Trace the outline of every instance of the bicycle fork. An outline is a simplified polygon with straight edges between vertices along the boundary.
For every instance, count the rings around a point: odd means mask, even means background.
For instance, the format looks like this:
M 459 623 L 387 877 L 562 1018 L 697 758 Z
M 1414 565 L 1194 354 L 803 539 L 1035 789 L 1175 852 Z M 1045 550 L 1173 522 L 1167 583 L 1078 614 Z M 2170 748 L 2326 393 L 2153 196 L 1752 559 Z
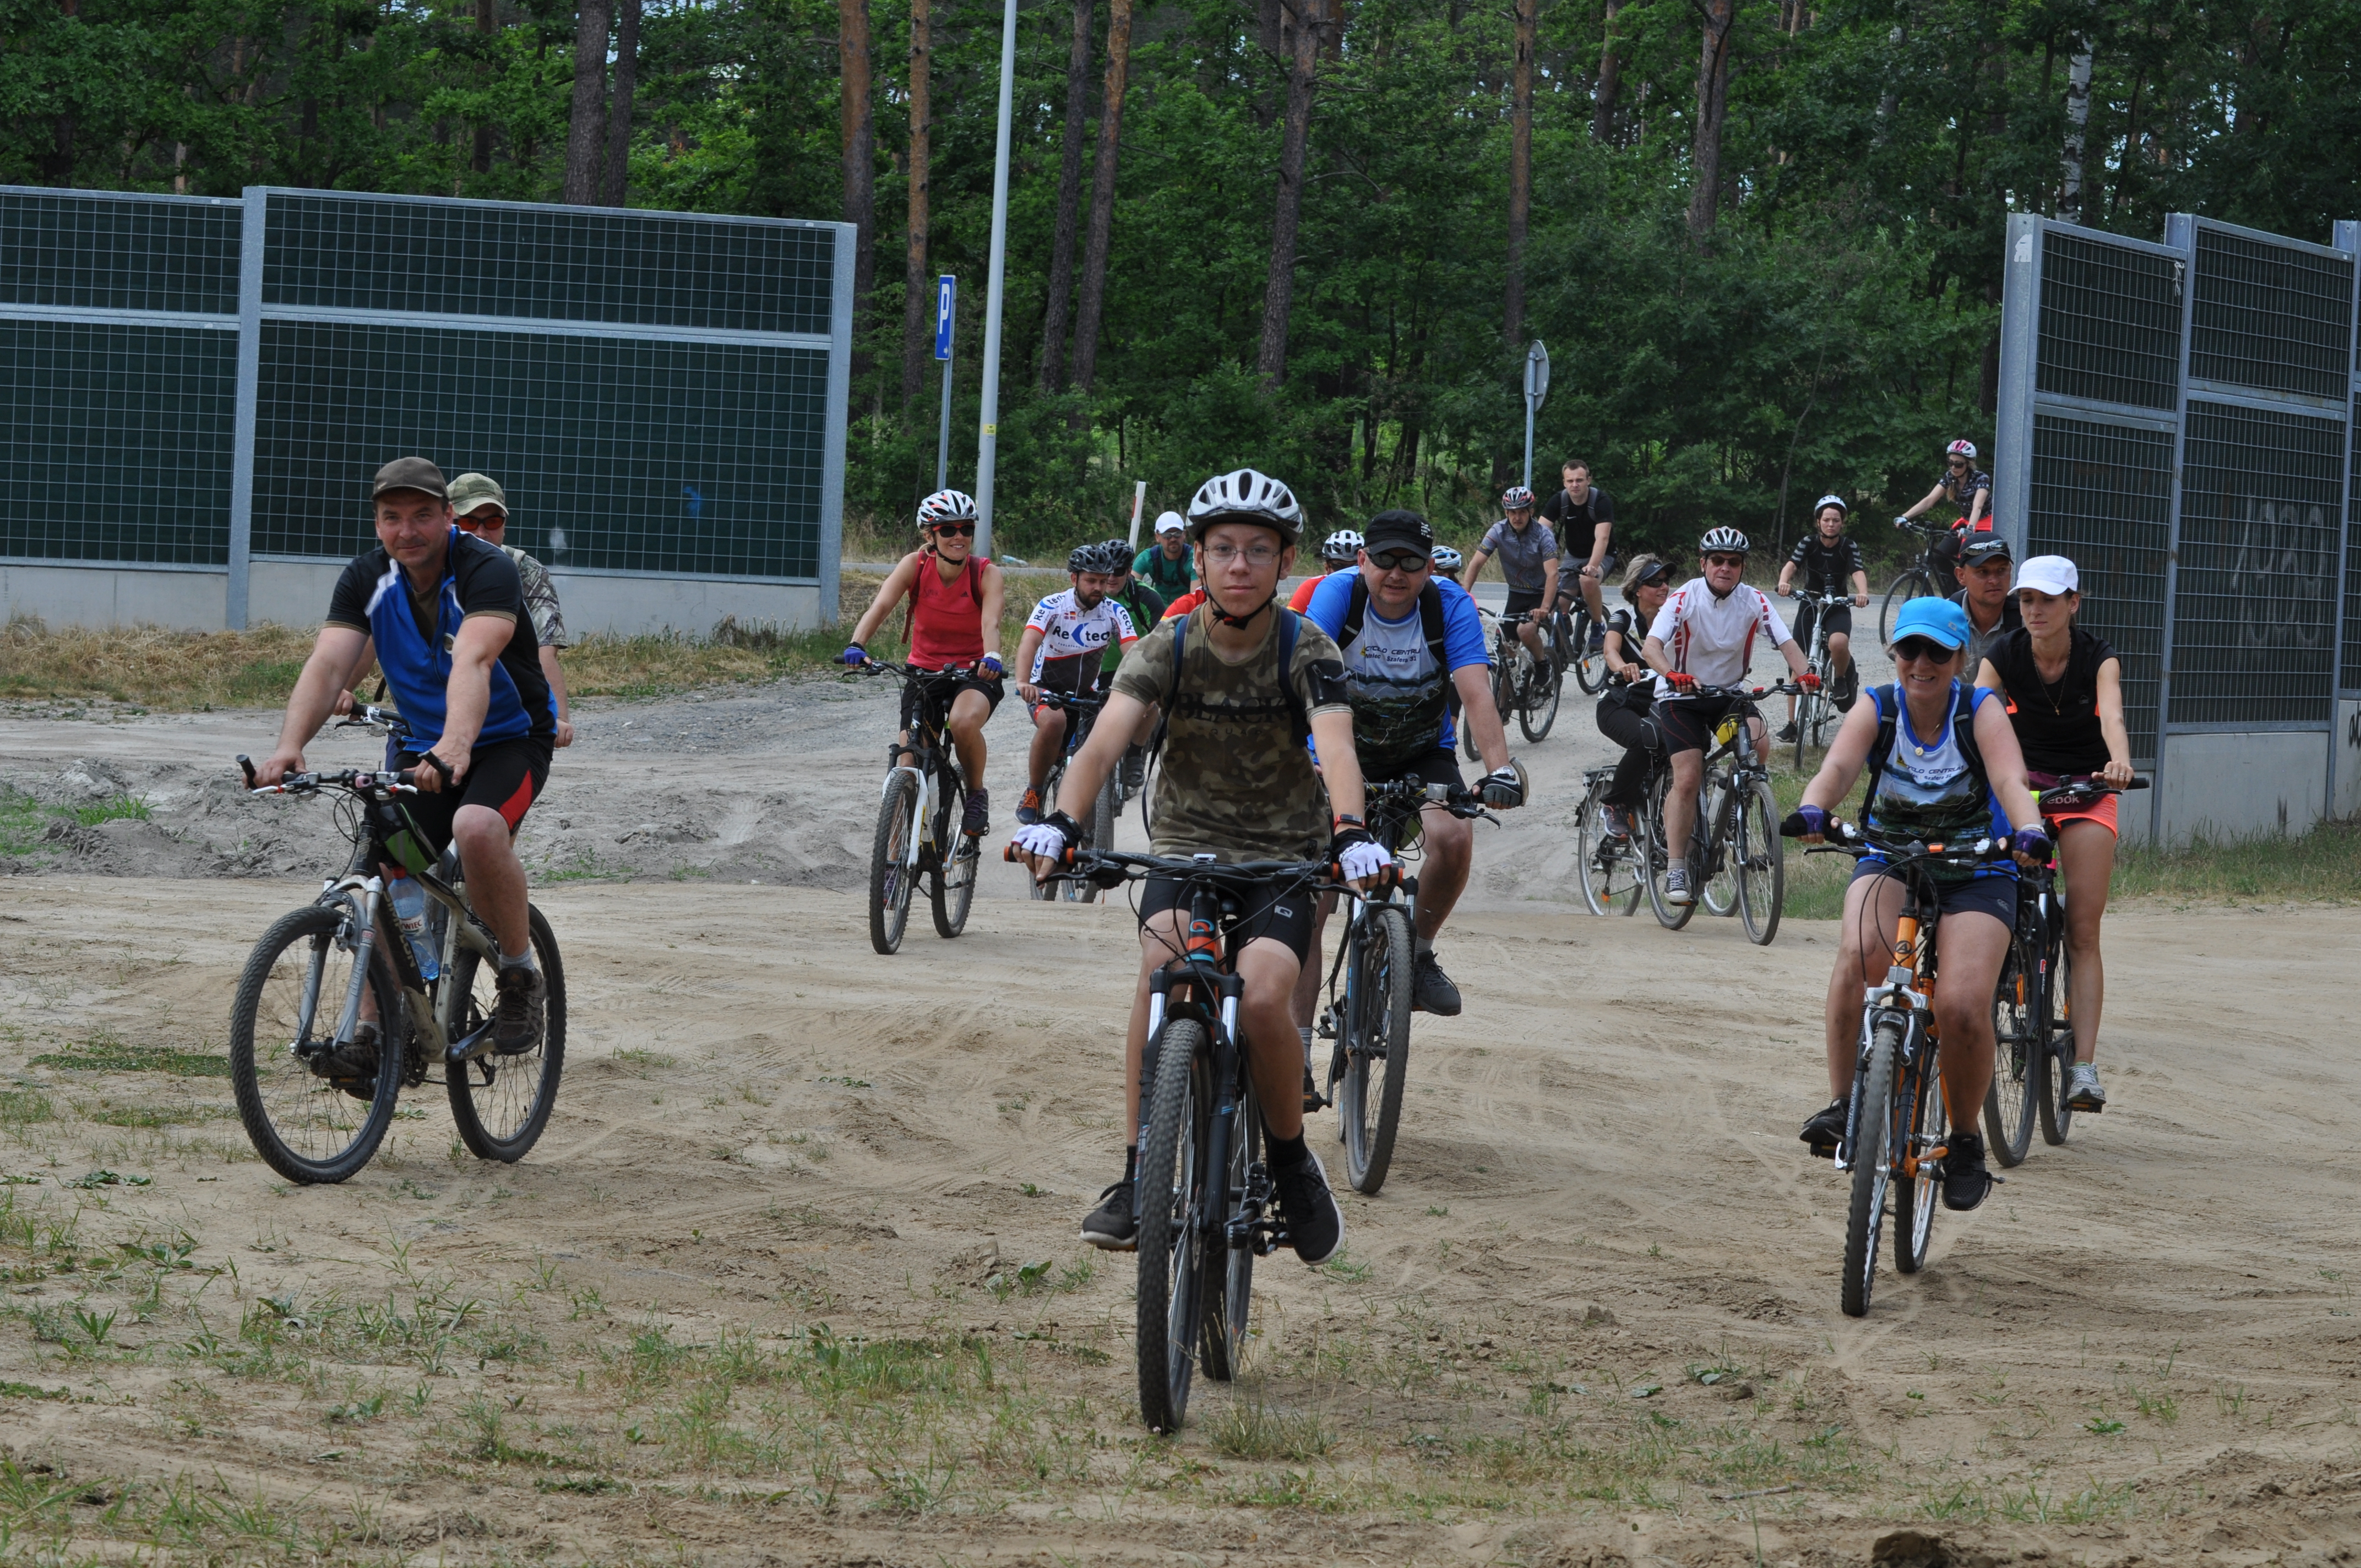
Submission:
M 375 919 L 379 904 L 384 894 L 384 881 L 378 875 L 346 881 L 346 902 L 358 935 L 348 944 L 355 956 L 354 970 L 344 999 L 335 1033 L 330 1040 L 316 1044 L 327 1049 L 355 1037 L 377 937 Z M 325 970 L 324 948 L 308 978 L 297 1031 L 298 1055 L 303 1043 L 311 1042 Z

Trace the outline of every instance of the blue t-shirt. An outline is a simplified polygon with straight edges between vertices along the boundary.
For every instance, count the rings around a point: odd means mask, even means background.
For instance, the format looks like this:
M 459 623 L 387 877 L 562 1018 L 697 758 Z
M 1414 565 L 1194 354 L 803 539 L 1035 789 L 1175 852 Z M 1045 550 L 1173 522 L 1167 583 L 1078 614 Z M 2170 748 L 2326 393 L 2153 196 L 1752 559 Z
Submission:
M 1373 601 L 1366 607 L 1360 634 L 1342 650 L 1346 688 L 1355 718 L 1356 745 L 1365 775 L 1378 776 L 1438 747 L 1449 751 L 1457 740 L 1449 706 L 1451 672 L 1488 663 L 1488 653 L 1475 602 L 1456 582 L 1439 576 L 1433 582 L 1443 599 L 1444 670 L 1436 671 L 1419 609 L 1414 605 L 1405 619 L 1390 621 L 1380 616 Z M 1332 574 L 1314 590 L 1306 610 L 1307 618 L 1340 641 L 1358 574 L 1351 571 Z

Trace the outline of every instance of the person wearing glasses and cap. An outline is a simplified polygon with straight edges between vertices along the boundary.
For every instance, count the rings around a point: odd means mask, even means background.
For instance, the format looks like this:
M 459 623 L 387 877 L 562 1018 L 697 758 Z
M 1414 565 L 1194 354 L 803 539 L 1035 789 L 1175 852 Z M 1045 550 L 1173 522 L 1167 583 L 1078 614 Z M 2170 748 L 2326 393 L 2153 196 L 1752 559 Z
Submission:
M 1643 660 L 1642 650 L 1648 630 L 1672 590 L 1669 564 L 1653 554 L 1642 554 L 1631 562 L 1619 593 L 1625 603 L 1608 620 L 1604 647 L 1609 688 L 1599 696 L 1596 719 L 1601 733 L 1625 751 L 1601 802 L 1598 831 L 1603 839 L 1622 838 L 1631 831 L 1632 812 L 1641 805 L 1653 759 L 1663 750 L 1663 739 L 1651 714 L 1657 689 L 1654 673 Z
M 1971 629 L 1967 670 L 1971 679 L 1995 645 L 2022 626 L 2021 609 L 2011 588 L 2014 558 L 2006 538 L 1996 532 L 1971 535 L 1960 554 L 1959 578 L 1962 586 L 1949 599 L 1965 610 Z
M 1134 562 L 1134 575 L 1144 580 L 1168 606 L 1191 591 L 1194 579 L 1194 560 L 1187 540 L 1185 521 L 1179 512 L 1168 510 L 1160 514 L 1155 525 L 1156 543 L 1137 553 Z
M 574 737 L 569 701 L 558 652 L 569 644 L 558 596 L 549 570 L 533 555 L 504 542 L 511 516 L 502 486 L 483 474 L 468 471 L 449 483 L 449 499 L 458 528 L 502 549 L 517 567 L 538 645 L 538 658 L 558 709 L 555 746 L 568 747 Z

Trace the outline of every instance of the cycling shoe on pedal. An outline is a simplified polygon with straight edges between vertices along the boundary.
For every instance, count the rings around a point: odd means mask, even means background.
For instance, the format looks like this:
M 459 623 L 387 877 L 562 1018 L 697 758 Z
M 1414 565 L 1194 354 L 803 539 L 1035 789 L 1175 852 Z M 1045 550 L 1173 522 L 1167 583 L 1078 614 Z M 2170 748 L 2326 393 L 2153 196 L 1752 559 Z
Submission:
M 1016 812 L 1016 818 L 1020 826 L 1031 826 L 1038 823 L 1043 817 L 1041 791 L 1028 787 L 1025 793 Z
M 1997 1179 L 1987 1168 L 1982 1140 L 1978 1134 L 1954 1131 L 1947 1140 L 1948 1151 L 1943 1161 L 1942 1191 L 1944 1206 L 1956 1212 L 1976 1209 L 1985 1199 Z
M 1333 1258 L 1344 1243 L 1345 1224 L 1342 1211 L 1328 1184 L 1323 1166 L 1317 1156 L 1305 1147 L 1301 1163 L 1286 1168 L 1278 1163 L 1280 1153 L 1274 1139 L 1270 1172 L 1282 1217 L 1286 1222 L 1290 1244 L 1305 1264 L 1316 1266 Z
M 542 1040 L 546 990 L 544 979 L 538 968 L 531 963 L 501 964 L 495 981 L 497 999 L 493 1034 L 494 1048 L 501 1055 L 521 1055 L 534 1049 Z
M 2103 1113 L 2107 1101 L 2105 1091 L 2100 1083 L 2095 1065 L 2092 1063 L 2076 1063 L 2071 1066 L 2066 1103 L 2070 1110 L 2095 1113 Z
M 1082 1221 L 1081 1241 L 1108 1251 L 1134 1251 L 1137 1247 L 1133 1180 L 1126 1179 L 1111 1185 L 1103 1191 L 1101 1203 Z
M 1430 948 L 1415 955 L 1413 968 L 1413 1003 L 1416 1010 L 1444 1017 L 1456 1016 L 1462 1011 L 1463 1000 L 1456 986 L 1441 968 L 1433 951 Z
M 990 825 L 988 790 L 982 786 L 967 791 L 961 831 L 967 836 L 979 838 L 988 832 Z
M 354 1098 L 364 1101 L 374 1100 L 375 1080 L 381 1052 L 380 1026 L 374 1020 L 357 1023 L 353 1039 L 339 1047 L 331 1047 L 309 1058 L 311 1070 Z
M 1849 1106 L 1847 1100 L 1838 1099 L 1805 1123 L 1799 1136 L 1810 1148 L 1812 1153 L 1822 1157 L 1832 1157 L 1843 1137 L 1847 1124 Z

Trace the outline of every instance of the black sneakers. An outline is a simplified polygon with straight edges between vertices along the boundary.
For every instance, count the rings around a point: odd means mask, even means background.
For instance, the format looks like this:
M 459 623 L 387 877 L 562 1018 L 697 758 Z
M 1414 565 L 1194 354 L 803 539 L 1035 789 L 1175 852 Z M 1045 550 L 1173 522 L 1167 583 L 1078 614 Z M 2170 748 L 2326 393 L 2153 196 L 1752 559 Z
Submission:
M 1416 954 L 1414 960 L 1413 1000 L 1416 1010 L 1444 1017 L 1456 1016 L 1462 1010 L 1462 997 L 1457 988 L 1441 968 L 1433 949 Z
M 1303 1162 L 1291 1168 L 1273 1167 L 1270 1172 L 1282 1217 L 1287 1223 L 1290 1243 L 1304 1263 L 1315 1266 L 1332 1258 L 1343 1245 L 1345 1226 L 1341 1209 L 1330 1189 L 1318 1156 L 1308 1151 Z
M 1810 1146 L 1814 1154 L 1832 1157 L 1845 1133 L 1848 1119 L 1849 1101 L 1838 1098 L 1806 1122 L 1799 1135 L 1801 1140 Z
M 342 1047 L 319 1053 L 310 1059 L 311 1070 L 357 1100 L 373 1101 L 381 1051 L 380 1025 L 374 1020 L 362 1020 L 356 1025 L 355 1036 Z
M 1989 1194 L 1994 1179 L 1987 1168 L 1982 1140 L 1978 1134 L 1954 1130 L 1948 1139 L 1942 1180 L 1943 1203 L 1952 1211 L 1968 1211 L 1978 1207 Z
M 522 1055 L 537 1047 L 542 1040 L 546 988 L 544 977 L 534 964 L 502 964 L 496 977 L 497 1000 L 493 1035 L 495 1050 L 503 1055 Z
M 1111 1185 L 1103 1191 L 1101 1203 L 1083 1220 L 1080 1240 L 1105 1250 L 1121 1252 L 1137 1250 L 1137 1231 L 1132 1179 L 1126 1179 Z

